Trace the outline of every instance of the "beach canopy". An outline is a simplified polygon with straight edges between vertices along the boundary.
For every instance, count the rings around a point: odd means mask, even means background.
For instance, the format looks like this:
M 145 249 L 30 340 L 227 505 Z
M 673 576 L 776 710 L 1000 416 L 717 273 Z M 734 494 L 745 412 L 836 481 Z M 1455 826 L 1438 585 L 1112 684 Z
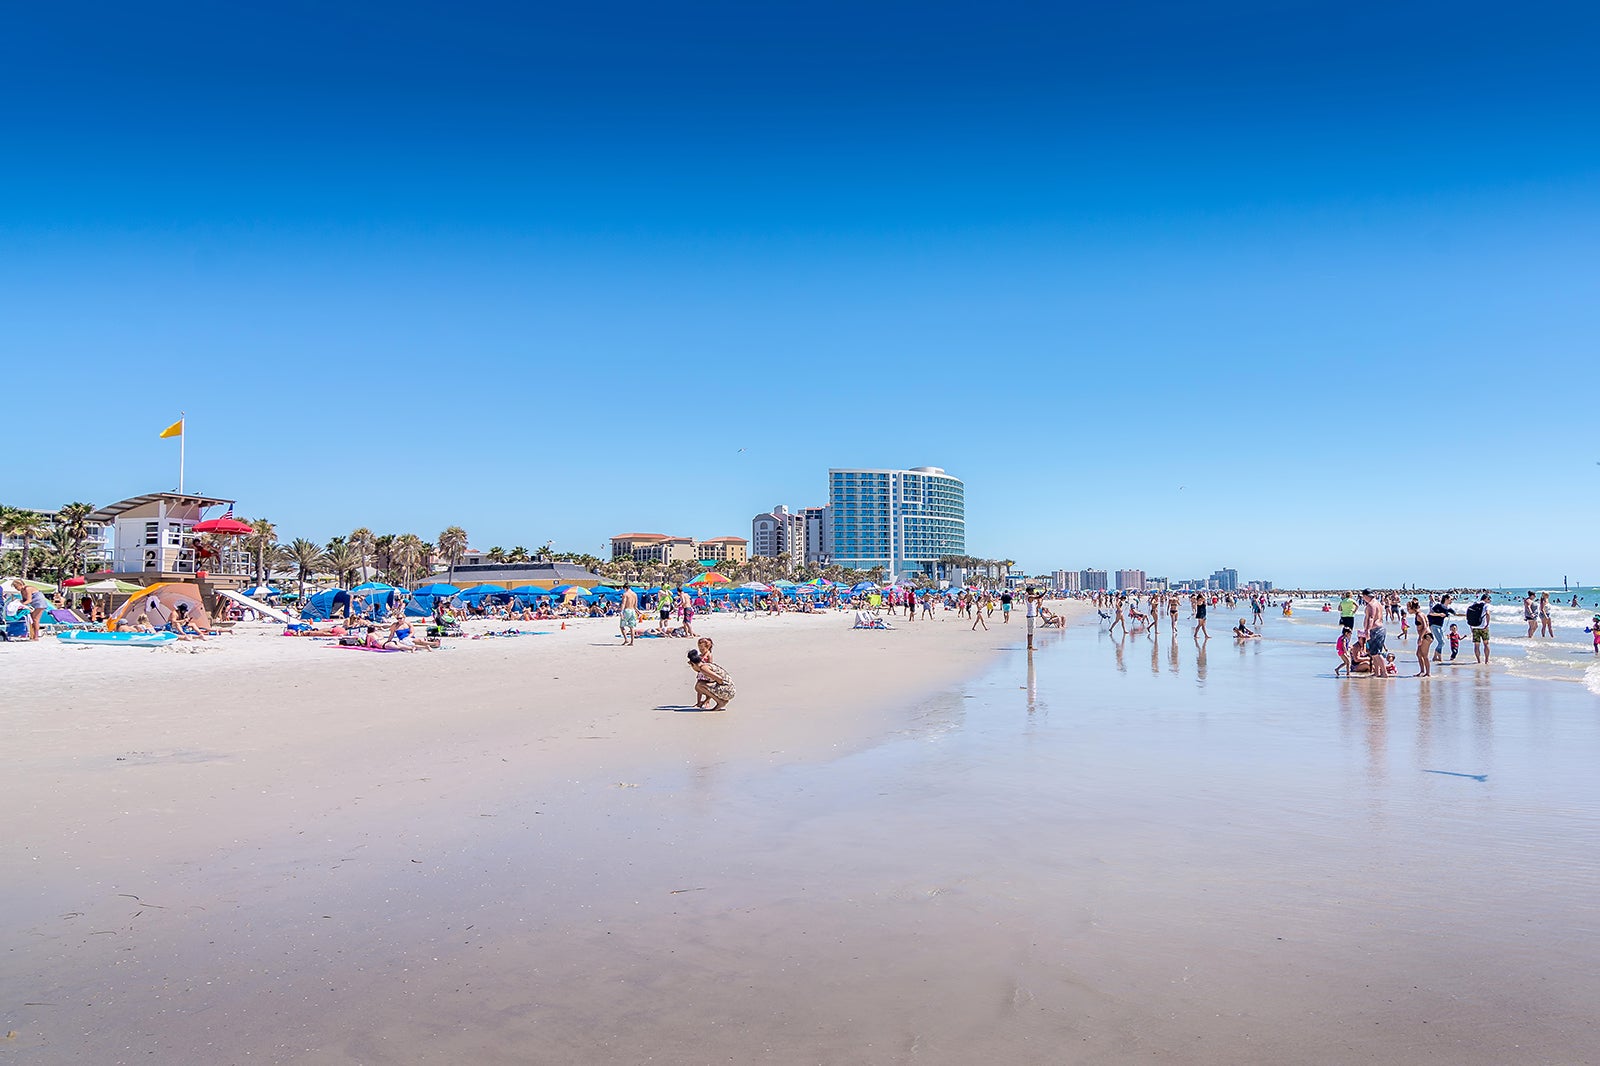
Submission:
M 130 594 L 136 593 L 142 590 L 143 586 L 135 583 L 127 582 L 116 579 L 104 579 L 78 586 L 75 591 L 81 593 L 97 593 Z
M 353 594 L 361 594 L 375 592 L 390 592 L 395 591 L 394 586 L 378 582 L 366 582 L 356 586 L 349 590 Z
M 547 597 L 552 594 L 550 590 L 537 586 L 520 586 L 511 590 L 511 594 L 518 597 L 527 598 Z
M 413 595 L 424 596 L 443 596 L 447 597 L 457 595 L 461 590 L 457 587 L 447 583 L 432 583 L 413 590 Z
M 697 576 L 687 584 L 695 586 L 717 585 L 730 583 L 730 578 L 716 571 L 708 571 Z
M 56 591 L 57 584 L 39 579 L 25 579 L 29 586 L 42 592 L 48 593 Z M 6 594 L 10 594 L 14 592 L 12 584 L 16 577 L 5 577 L 0 579 L 3 583 Z
M 509 590 L 501 586 L 495 585 L 481 585 L 469 588 L 459 594 L 457 598 L 462 602 L 471 606 L 475 606 L 488 599 L 496 597 L 509 597 L 511 594 Z
M 742 589 L 763 593 L 771 591 L 774 586 L 769 586 L 758 581 L 751 581 L 738 586 Z
M 573 589 L 581 587 L 571 584 L 563 584 L 555 587 L 550 590 L 551 594 L 555 596 L 563 596 Z
M 281 590 L 267 585 L 259 585 L 243 590 L 243 594 L 253 598 L 263 596 L 275 596 L 282 595 Z
M 179 606 L 186 606 L 189 619 L 199 629 L 208 629 L 211 623 L 198 586 L 187 582 L 168 582 L 155 584 L 140 590 L 139 594 L 131 596 L 108 620 L 108 630 L 136 624 L 140 614 L 146 614 L 148 623 L 159 628 L 174 618 Z
M 879 586 L 875 583 L 869 580 L 860 582 L 850 588 L 850 594 L 856 594 L 880 590 Z

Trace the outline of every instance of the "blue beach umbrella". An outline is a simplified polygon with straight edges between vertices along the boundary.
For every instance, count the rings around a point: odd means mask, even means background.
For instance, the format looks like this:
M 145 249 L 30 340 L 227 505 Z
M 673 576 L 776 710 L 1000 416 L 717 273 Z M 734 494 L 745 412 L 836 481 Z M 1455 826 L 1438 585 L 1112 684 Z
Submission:
M 457 595 L 461 590 L 457 587 L 447 583 L 433 583 L 413 590 L 413 595 L 424 596 L 443 596 L 447 597 Z

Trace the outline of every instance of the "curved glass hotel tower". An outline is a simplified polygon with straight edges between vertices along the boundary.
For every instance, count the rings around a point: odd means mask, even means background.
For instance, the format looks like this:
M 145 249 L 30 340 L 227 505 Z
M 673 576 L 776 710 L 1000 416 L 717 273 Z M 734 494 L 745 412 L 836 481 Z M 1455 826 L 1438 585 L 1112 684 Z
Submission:
M 918 573 L 938 577 L 940 557 L 965 554 L 964 482 L 933 466 L 908 469 L 829 469 L 829 487 L 832 560 L 836 565 L 863 570 L 882 565 L 891 580 Z

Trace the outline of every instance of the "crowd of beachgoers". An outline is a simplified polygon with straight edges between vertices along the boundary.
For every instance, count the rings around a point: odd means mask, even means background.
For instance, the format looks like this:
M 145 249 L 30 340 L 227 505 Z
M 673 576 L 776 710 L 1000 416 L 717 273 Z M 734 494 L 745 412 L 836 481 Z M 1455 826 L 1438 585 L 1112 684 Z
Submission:
M 1473 592 L 1377 591 L 1370 588 L 1328 596 L 1317 606 L 1322 613 L 1337 614 L 1340 629 L 1334 645 L 1338 660 L 1334 676 L 1397 677 L 1401 673 L 1396 651 L 1390 648 L 1390 627 L 1397 629 L 1396 640 L 1405 644 L 1415 632 L 1416 677 L 1431 676 L 1433 665 L 1458 660 L 1464 643 L 1470 643 L 1474 662 L 1487 665 L 1492 657 L 1491 619 L 1496 617 L 1495 594 L 1486 590 Z M 1235 641 L 1258 640 L 1271 610 L 1291 617 L 1301 597 L 1263 592 L 1092 592 L 1084 594 L 1112 633 L 1139 630 L 1155 638 L 1165 616 L 1170 633 L 1179 631 L 1181 614 L 1195 642 L 1209 641 L 1208 614 L 1218 609 L 1244 612 L 1228 633 Z M 1578 594 L 1567 597 L 1529 590 L 1517 604 L 1501 604 L 1499 611 L 1510 607 L 1527 627 L 1526 640 L 1558 640 L 1553 610 L 1556 606 L 1581 607 Z M 1600 613 L 1598 609 L 1584 632 L 1593 654 L 1600 657 Z

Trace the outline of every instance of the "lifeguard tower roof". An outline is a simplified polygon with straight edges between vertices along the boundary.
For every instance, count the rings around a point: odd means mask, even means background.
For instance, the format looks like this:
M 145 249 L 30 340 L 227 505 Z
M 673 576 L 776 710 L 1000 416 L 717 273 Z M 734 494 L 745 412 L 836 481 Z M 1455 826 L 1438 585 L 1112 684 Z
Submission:
M 110 523 L 120 516 L 147 508 L 159 509 L 164 503 L 168 512 L 197 512 L 213 506 L 237 502 L 229 499 L 212 498 L 196 494 L 172 492 L 162 492 L 135 496 L 100 508 L 88 519 L 93 522 Z

